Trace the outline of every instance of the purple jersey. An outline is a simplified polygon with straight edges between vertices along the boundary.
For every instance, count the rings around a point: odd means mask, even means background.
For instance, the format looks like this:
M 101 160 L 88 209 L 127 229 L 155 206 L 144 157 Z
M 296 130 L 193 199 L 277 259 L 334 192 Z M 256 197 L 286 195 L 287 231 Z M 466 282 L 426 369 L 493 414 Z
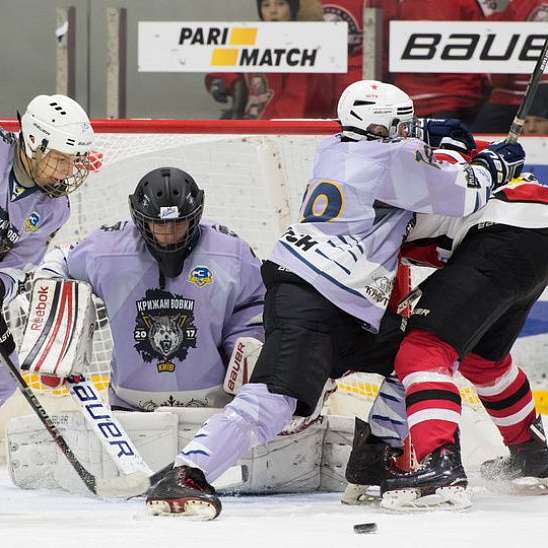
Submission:
M 492 177 L 484 167 L 465 165 L 454 165 L 436 160 L 431 149 L 417 139 L 345 142 L 338 135 L 326 139 L 320 144 L 315 159 L 311 181 L 306 190 L 300 212 L 301 220 L 291 225 L 275 246 L 271 260 L 300 276 L 341 309 L 365 322 L 372 331 L 376 331 L 388 303 L 396 271 L 398 254 L 403 239 L 413 222 L 414 213 L 434 213 L 459 217 L 474 212 L 487 202 Z
M 124 221 L 95 231 L 87 238 L 67 251 L 54 250 L 47 256 L 42 269 L 90 283 L 94 292 L 105 303 L 114 342 L 111 377 L 111 404 L 134 409 L 150 410 L 160 405 L 221 407 L 231 399 L 222 388 L 227 363 L 237 337 L 248 336 L 263 340 L 262 314 L 264 289 L 260 273 L 260 262 L 245 242 L 231 233 L 214 225 L 201 224 L 199 242 L 186 259 L 181 274 L 174 278 L 161 277 L 158 264 L 147 249 L 140 234 L 131 221 Z
M 16 149 L 17 135 L 0 129 L 0 277 L 6 288 L 6 300 L 14 297 L 17 290 L 18 272 L 39 264 L 45 254 L 49 238 L 67 221 L 69 214 L 68 197 L 50 198 L 35 185 L 30 187 L 22 186 L 15 178 L 13 166 Z

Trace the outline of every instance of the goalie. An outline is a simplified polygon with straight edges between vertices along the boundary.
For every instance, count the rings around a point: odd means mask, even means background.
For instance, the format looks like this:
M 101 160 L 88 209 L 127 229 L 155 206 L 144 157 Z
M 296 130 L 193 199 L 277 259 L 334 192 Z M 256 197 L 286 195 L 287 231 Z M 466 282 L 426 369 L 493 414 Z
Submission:
M 189 174 L 176 168 L 157 168 L 143 176 L 129 200 L 132 219 L 98 229 L 80 243 L 51 251 L 46 257 L 38 276 L 71 278 L 89 283 L 93 293 L 103 300 L 107 311 L 113 339 L 109 400 L 113 410 L 151 411 L 160 406 L 223 407 L 231 398 L 239 378 L 227 379 L 228 394 L 223 388 L 228 362 L 238 339 L 245 338 L 241 344 L 249 348 L 263 341 L 262 313 L 264 290 L 260 274 L 260 262 L 246 243 L 223 226 L 201 223 L 205 194 Z

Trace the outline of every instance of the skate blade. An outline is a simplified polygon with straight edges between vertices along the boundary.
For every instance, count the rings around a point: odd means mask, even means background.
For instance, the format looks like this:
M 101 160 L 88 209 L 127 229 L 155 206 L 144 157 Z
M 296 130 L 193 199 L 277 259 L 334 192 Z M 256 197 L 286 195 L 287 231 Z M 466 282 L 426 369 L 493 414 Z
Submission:
M 341 503 L 347 505 L 365 505 L 378 504 L 380 500 L 380 487 L 371 485 L 360 485 L 348 483 L 346 488 L 341 498 Z
M 183 517 L 187 519 L 198 521 L 205 521 L 215 519 L 220 512 L 212 503 L 203 500 L 193 499 L 169 499 L 167 500 L 151 500 L 146 502 L 147 509 L 152 515 L 161 516 Z
M 391 491 L 385 492 L 381 500 L 380 506 L 385 509 L 396 512 L 413 512 L 439 510 L 467 510 L 471 505 L 471 500 L 470 493 L 466 488 L 457 486 L 437 488 L 435 492 L 436 493 L 422 496 L 420 489 L 411 489 Z

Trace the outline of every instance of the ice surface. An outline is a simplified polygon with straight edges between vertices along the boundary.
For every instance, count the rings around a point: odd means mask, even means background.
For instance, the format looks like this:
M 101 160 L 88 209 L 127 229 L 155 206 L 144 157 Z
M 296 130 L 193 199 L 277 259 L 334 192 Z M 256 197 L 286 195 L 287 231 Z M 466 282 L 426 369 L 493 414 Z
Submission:
M 127 501 L 108 501 L 66 494 L 60 491 L 21 490 L 12 484 L 5 468 L 0 468 L 0 547 L 5 548 L 79 548 L 98 547 L 151 548 L 208 547 L 237 548 L 252 547 L 347 548 L 360 547 L 405 548 L 409 547 L 440 548 L 452 547 L 505 548 L 537 547 L 545 544 L 548 512 L 548 496 L 532 497 L 491 494 L 481 487 L 474 487 L 473 509 L 465 512 L 434 511 L 417 514 L 391 514 L 377 508 L 344 506 L 339 502 L 340 494 L 328 493 L 256 497 L 223 497 L 223 511 L 219 518 L 211 522 L 194 522 L 179 518 L 150 516 L 145 511 L 143 499 Z M 375 534 L 358 535 L 353 532 L 353 524 L 376 521 L 379 529 Z

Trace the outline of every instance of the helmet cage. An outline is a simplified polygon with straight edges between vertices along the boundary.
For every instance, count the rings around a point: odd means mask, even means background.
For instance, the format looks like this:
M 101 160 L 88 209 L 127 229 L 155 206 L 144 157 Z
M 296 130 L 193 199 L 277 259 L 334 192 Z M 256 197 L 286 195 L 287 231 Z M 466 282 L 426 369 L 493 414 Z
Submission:
M 90 164 L 87 152 L 82 154 L 78 153 L 74 155 L 63 155 L 69 157 L 72 163 L 71 170 L 71 174 L 55 183 L 44 183 L 38 182 L 45 172 L 55 172 L 57 165 L 61 160 L 53 160 L 51 155 L 52 149 L 47 149 L 47 143 L 43 143 L 34 151 L 32 156 L 29 160 L 29 174 L 38 187 L 51 198 L 56 198 L 67 195 L 75 191 L 84 183 L 88 176 L 90 171 Z

